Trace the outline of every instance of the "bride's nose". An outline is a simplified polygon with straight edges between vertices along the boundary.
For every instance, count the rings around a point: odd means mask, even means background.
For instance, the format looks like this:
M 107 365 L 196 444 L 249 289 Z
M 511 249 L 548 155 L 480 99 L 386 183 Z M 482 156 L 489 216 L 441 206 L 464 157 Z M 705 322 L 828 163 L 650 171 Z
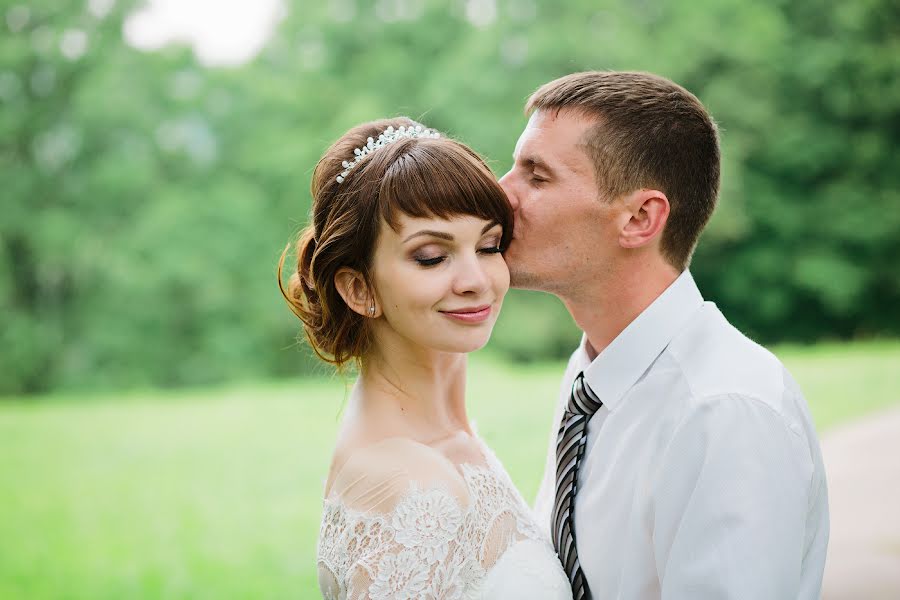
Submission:
M 453 289 L 454 293 L 462 295 L 467 294 L 473 294 L 478 295 L 488 290 L 490 286 L 490 278 L 483 265 L 478 254 L 472 253 L 466 260 L 458 262 L 453 284 Z

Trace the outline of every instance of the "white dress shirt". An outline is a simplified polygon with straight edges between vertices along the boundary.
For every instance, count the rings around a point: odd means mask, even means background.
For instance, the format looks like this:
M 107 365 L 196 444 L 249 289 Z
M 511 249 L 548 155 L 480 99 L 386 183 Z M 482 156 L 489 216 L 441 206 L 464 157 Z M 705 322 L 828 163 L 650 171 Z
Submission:
M 769 352 L 731 326 L 713 303 L 705 302 L 687 270 L 592 361 L 588 358 L 584 339 L 571 358 L 563 380 L 545 472 L 534 510 L 548 531 L 555 492 L 555 437 L 573 380 L 580 371 L 604 405 L 589 421 L 585 459 L 580 466 L 574 516 L 576 541 L 580 562 L 595 600 L 704 599 L 819 599 L 829 530 L 826 481 L 819 445 L 804 397 L 783 365 Z

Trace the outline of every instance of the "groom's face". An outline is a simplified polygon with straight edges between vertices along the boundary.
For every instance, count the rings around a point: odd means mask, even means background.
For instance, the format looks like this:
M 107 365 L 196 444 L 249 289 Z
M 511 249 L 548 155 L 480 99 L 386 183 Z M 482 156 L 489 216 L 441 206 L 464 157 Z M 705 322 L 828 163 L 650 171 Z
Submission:
M 515 211 L 514 237 L 505 255 L 510 271 L 512 287 L 541 290 L 565 296 L 573 294 L 581 281 L 604 265 L 614 251 L 610 242 L 615 239 L 613 206 L 598 196 L 594 166 L 582 143 L 583 135 L 596 122 L 569 111 L 538 111 L 533 113 L 515 148 L 513 167 L 499 180 Z

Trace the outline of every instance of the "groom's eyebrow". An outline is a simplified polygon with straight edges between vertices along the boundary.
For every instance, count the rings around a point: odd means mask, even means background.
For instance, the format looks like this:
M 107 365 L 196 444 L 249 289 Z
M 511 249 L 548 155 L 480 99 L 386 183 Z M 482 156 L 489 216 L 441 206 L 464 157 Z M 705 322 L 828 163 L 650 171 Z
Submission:
M 523 162 L 528 169 L 535 170 L 541 170 L 547 172 L 548 174 L 552 174 L 553 170 L 545 161 L 538 157 L 534 156 L 529 156 L 524 158 L 523 157 Z

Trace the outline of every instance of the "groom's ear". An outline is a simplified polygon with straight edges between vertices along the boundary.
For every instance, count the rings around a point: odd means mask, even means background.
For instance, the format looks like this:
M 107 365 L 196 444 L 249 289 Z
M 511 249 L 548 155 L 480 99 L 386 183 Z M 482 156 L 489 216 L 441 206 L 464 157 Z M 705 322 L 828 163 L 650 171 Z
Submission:
M 627 214 L 628 219 L 620 231 L 619 238 L 619 245 L 624 248 L 638 248 L 646 246 L 658 239 L 666 225 L 670 211 L 670 204 L 665 194 L 659 190 L 647 189 L 641 189 L 628 194 L 623 201 Z

